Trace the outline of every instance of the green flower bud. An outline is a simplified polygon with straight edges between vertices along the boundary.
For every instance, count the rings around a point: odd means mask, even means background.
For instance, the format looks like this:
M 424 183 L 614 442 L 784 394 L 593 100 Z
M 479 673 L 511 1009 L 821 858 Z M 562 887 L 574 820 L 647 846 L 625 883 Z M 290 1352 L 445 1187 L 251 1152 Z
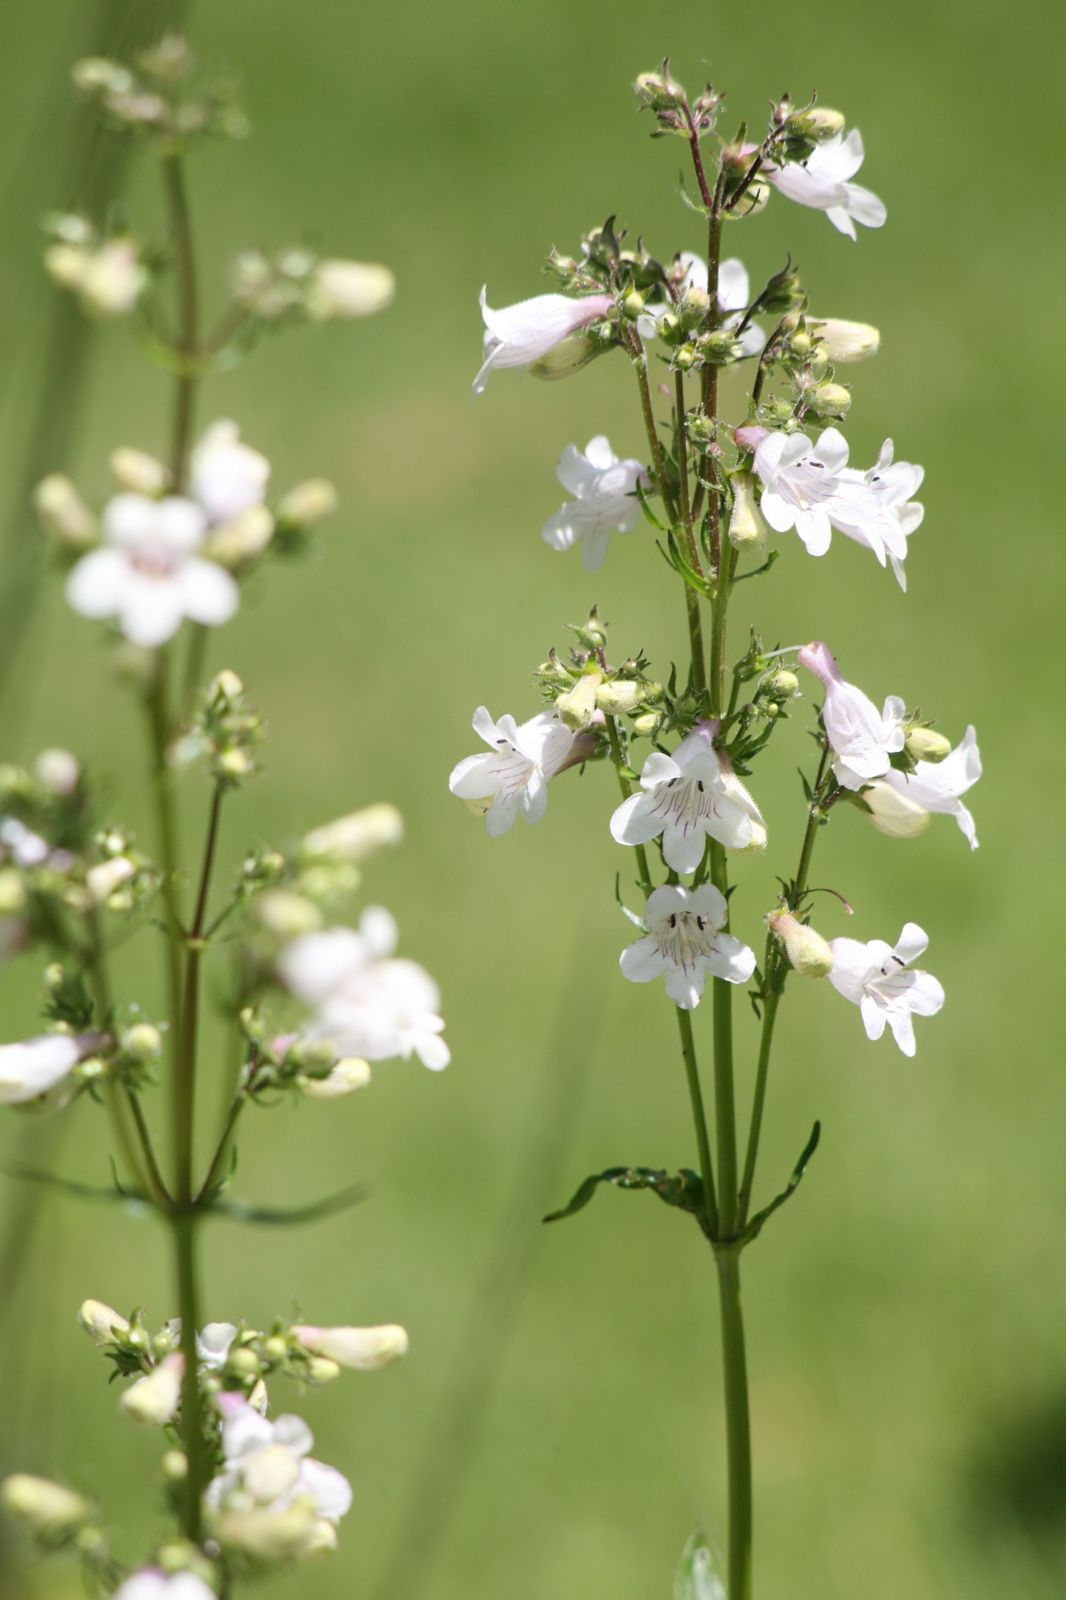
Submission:
M 812 319 L 810 325 L 821 342 L 821 347 L 832 362 L 842 364 L 853 363 L 875 355 L 878 351 L 880 343 L 880 331 L 870 324 L 826 317 L 826 319 Z
M 632 725 L 633 733 L 645 737 L 653 737 L 661 725 L 663 720 L 661 714 L 657 712 L 647 712 L 636 718 Z
M 337 1362 L 327 1357 L 319 1356 L 312 1356 L 307 1365 L 307 1376 L 312 1383 L 321 1385 L 332 1381 L 341 1375 L 341 1367 Z
M 140 1023 L 132 1026 L 123 1033 L 121 1040 L 121 1047 L 124 1054 L 133 1060 L 144 1063 L 158 1059 L 162 1050 L 162 1039 L 159 1029 L 149 1023 Z
M 685 90 L 669 73 L 668 62 L 664 62 L 660 71 L 641 73 L 634 82 L 633 89 L 641 103 L 654 111 L 671 110 L 677 109 L 683 104 L 685 97 Z
M 701 327 L 706 320 L 710 310 L 710 297 L 706 291 L 697 287 L 687 287 L 683 293 L 679 302 L 677 315 L 682 326 L 686 331 Z
M 90 1299 L 83 1302 L 77 1313 L 77 1320 L 80 1326 L 91 1338 L 98 1347 L 104 1347 L 114 1342 L 117 1338 L 128 1339 L 130 1332 L 130 1325 L 127 1319 L 105 1303 Z
M 96 538 L 96 520 L 70 479 L 60 474 L 53 474 L 42 480 L 34 491 L 34 503 L 37 514 L 46 531 L 74 551 L 82 550 L 93 544 Z
M 767 537 L 767 529 L 756 502 L 753 477 L 747 472 L 738 472 L 731 475 L 730 483 L 733 489 L 734 499 L 728 527 L 728 538 L 735 549 L 757 552 L 765 548 Z
M 261 1362 L 253 1350 L 245 1346 L 234 1347 L 230 1351 L 225 1364 L 225 1371 L 243 1379 L 256 1378 L 261 1374 Z
M 621 308 L 623 314 L 628 320 L 635 321 L 642 315 L 645 309 L 645 301 L 643 295 L 635 289 L 631 289 L 622 297 Z
M 780 700 L 791 699 L 800 693 L 800 683 L 796 674 L 786 669 L 779 669 L 769 677 L 766 685 L 768 692 Z
M 771 930 L 783 942 L 791 967 L 801 975 L 812 978 L 825 977 L 833 967 L 834 960 L 832 951 L 826 940 L 809 926 L 801 923 L 789 911 L 778 911 L 767 916 L 766 921 Z
M 181 1482 L 187 1477 L 188 1465 L 185 1453 L 177 1449 L 173 1449 L 166 1452 L 162 1459 L 162 1470 L 165 1478 L 171 1482 Z
M 12 868 L 2 868 L 0 872 L 0 916 L 8 916 L 16 914 L 24 908 L 27 898 L 25 885 L 19 870 Z
M 324 479 L 313 479 L 297 485 L 284 496 L 278 508 L 278 521 L 288 525 L 301 528 L 311 527 L 332 514 L 337 508 L 337 494 L 332 484 Z
M 91 1508 L 84 1498 L 61 1485 L 46 1479 L 23 1473 L 16 1473 L 5 1479 L 0 1487 L 0 1501 L 9 1514 L 23 1522 L 35 1532 L 54 1535 L 72 1531 L 88 1518 Z
M 720 329 L 702 337 L 699 342 L 700 352 L 708 362 L 717 365 L 724 365 L 739 359 L 742 352 L 741 342 L 727 329 Z
M 161 461 L 147 453 L 133 448 L 121 447 L 112 452 L 109 463 L 113 477 L 120 489 L 152 497 L 162 496 L 172 479 L 169 470 Z
M 698 359 L 698 352 L 693 344 L 684 344 L 677 349 L 674 356 L 674 365 L 677 370 L 684 372 L 691 370 L 696 364 Z
M 573 731 L 579 731 L 587 726 L 596 707 L 601 686 L 603 681 L 601 672 L 591 672 L 580 677 L 572 689 L 561 694 L 555 699 L 555 707 L 565 725 Z
M 268 890 L 256 896 L 252 903 L 253 912 L 263 927 L 280 939 L 288 940 L 318 929 L 322 926 L 323 918 L 320 909 L 309 899 L 292 891 L 281 888 Z
M 805 393 L 806 404 L 816 415 L 842 419 L 847 413 L 851 404 L 851 395 L 849 390 L 843 386 L 833 382 L 819 383 Z
M 815 143 L 820 143 L 833 137 L 842 132 L 845 126 L 845 116 L 835 109 L 813 106 L 792 112 L 787 119 L 789 128 L 801 136 Z
M 908 728 L 905 735 L 905 750 L 915 761 L 922 760 L 932 763 L 938 763 L 946 758 L 952 748 L 950 742 L 944 735 L 929 727 L 915 725 Z
M 601 686 L 596 693 L 595 700 L 596 706 L 606 714 L 615 717 L 619 717 L 633 710 L 643 699 L 642 685 L 634 680 L 615 680 Z
M 545 354 L 532 363 L 529 369 L 532 375 L 542 380 L 551 381 L 568 377 L 576 373 L 602 353 L 607 346 L 594 340 L 585 331 L 568 335 Z

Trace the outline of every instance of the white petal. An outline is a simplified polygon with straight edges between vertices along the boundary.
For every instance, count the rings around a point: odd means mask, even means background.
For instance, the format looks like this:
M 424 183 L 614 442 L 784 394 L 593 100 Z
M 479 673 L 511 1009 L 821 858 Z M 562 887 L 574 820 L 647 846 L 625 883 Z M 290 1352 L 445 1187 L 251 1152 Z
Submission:
M 125 555 L 117 549 L 101 548 L 84 555 L 69 573 L 65 590 L 68 603 L 75 612 L 88 618 L 101 619 L 116 615 L 122 606 L 131 574 L 131 568 Z
M 908 965 L 918 958 L 928 947 L 928 936 L 920 926 L 911 921 L 904 925 L 893 952 L 899 959 Z
M 695 1008 L 704 993 L 706 977 L 705 968 L 702 964 L 685 969 L 673 965 L 666 969 L 665 982 L 666 994 L 682 1009 L 689 1010 Z
M 886 1012 L 871 995 L 864 995 L 860 1002 L 860 1009 L 867 1036 L 871 1040 L 879 1040 L 885 1029 L 887 1017 Z
M 192 621 L 215 627 L 226 622 L 235 614 L 239 604 L 239 589 L 233 576 L 214 562 L 197 558 L 185 562 L 180 571 L 184 612 Z
M 662 975 L 666 966 L 665 960 L 654 937 L 646 937 L 626 947 L 622 952 L 620 958 L 620 967 L 623 974 L 629 981 L 641 983 L 650 981 Z
M 716 948 L 707 965 L 715 976 L 735 984 L 746 983 L 754 973 L 756 958 L 753 950 L 729 934 L 720 933 L 715 942 Z

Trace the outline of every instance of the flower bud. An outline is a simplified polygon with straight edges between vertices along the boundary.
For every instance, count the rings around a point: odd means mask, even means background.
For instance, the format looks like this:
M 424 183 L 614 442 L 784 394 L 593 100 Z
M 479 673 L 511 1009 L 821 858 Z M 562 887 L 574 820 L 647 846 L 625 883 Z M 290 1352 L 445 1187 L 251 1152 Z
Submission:
M 799 694 L 800 688 L 799 680 L 796 674 L 786 669 L 778 669 L 766 680 L 766 689 L 775 699 L 784 700 L 793 698 Z
M 849 410 L 852 398 L 849 389 L 832 381 L 818 384 L 806 391 L 805 400 L 809 409 L 819 416 L 837 418 L 843 418 Z
M 81 767 L 75 756 L 68 751 L 60 748 L 48 748 L 39 754 L 33 765 L 33 776 L 41 788 L 53 796 L 68 796 L 77 789 L 81 776 Z
M 161 496 L 170 484 L 171 476 L 167 467 L 161 461 L 147 453 L 133 448 L 121 447 L 112 452 L 109 463 L 113 477 L 120 488 L 130 492 L 152 497 Z
M 123 1033 L 121 1039 L 121 1046 L 123 1053 L 134 1061 L 145 1063 L 158 1059 L 162 1050 L 162 1039 L 159 1029 L 148 1023 L 139 1023 L 132 1026 Z
M 633 84 L 634 92 L 643 105 L 655 111 L 677 109 L 684 102 L 685 94 L 683 87 L 673 78 L 668 69 L 668 63 L 664 62 L 661 71 L 640 73 Z
M 368 1062 L 359 1058 L 349 1057 L 336 1062 L 325 1077 L 315 1078 L 300 1074 L 294 1081 L 302 1093 L 311 1098 L 329 1099 L 342 1097 L 368 1086 L 371 1081 L 371 1068 Z
M 178 1449 L 166 1451 L 161 1464 L 164 1477 L 171 1482 L 181 1482 L 187 1477 L 188 1467 L 187 1457 L 183 1451 Z
M 572 690 L 563 693 L 556 698 L 555 707 L 565 725 L 573 731 L 579 731 L 588 725 L 597 702 L 603 675 L 598 672 L 586 673 L 579 679 Z
M 306 295 L 306 309 L 313 320 L 324 320 L 335 317 L 356 318 L 367 316 L 383 310 L 395 298 L 395 275 L 385 266 L 330 258 L 319 262 L 312 272 Z
M 86 310 L 103 318 L 117 317 L 132 311 L 148 280 L 148 274 L 141 260 L 136 240 L 126 237 L 117 237 L 107 241 L 87 257 L 78 286 L 81 301 Z
M 120 1408 L 135 1421 L 161 1427 L 172 1420 L 179 1408 L 182 1374 L 184 1363 L 181 1354 L 175 1353 L 168 1356 L 148 1374 L 134 1382 L 120 1397 Z
M 64 544 L 76 549 L 82 549 L 92 544 L 96 536 L 96 521 L 69 478 L 59 474 L 53 474 L 41 480 L 34 492 L 35 509 L 45 529 Z
M 127 882 L 135 875 L 136 869 L 132 861 L 126 856 L 115 856 L 89 869 L 86 874 L 86 885 L 90 898 L 95 905 L 106 904 L 120 887 Z
M 698 353 L 694 345 L 687 343 L 680 346 L 676 351 L 674 357 L 674 368 L 681 372 L 687 372 L 695 366 L 698 359 Z
M 217 754 L 214 763 L 214 773 L 225 784 L 237 785 L 252 776 L 255 770 L 254 760 L 248 751 L 240 747 L 228 747 Z
M 274 517 L 263 504 L 248 508 L 235 518 L 212 530 L 204 547 L 204 555 L 228 569 L 235 569 L 261 555 L 273 539 L 275 528 Z
M 748 186 L 739 200 L 724 213 L 727 220 L 736 220 L 755 215 L 763 210 L 768 202 L 770 193 L 770 184 L 757 177 Z
M 704 323 L 710 310 L 710 296 L 706 290 L 690 286 L 684 290 L 678 305 L 677 315 L 681 326 L 687 330 L 697 329 Z
M 278 521 L 294 527 L 305 528 L 318 523 L 335 512 L 337 505 L 337 495 L 333 485 L 326 480 L 320 478 L 308 480 L 296 486 L 283 497 L 278 508 Z
M 699 349 L 705 360 L 716 365 L 724 365 L 739 359 L 743 353 L 742 343 L 729 330 L 724 328 L 702 336 L 699 342 Z
M 951 753 L 951 743 L 944 735 L 929 727 L 915 725 L 908 728 L 905 734 L 905 749 L 914 761 L 923 760 L 930 763 L 940 763 Z
M 292 1336 L 307 1350 L 351 1370 L 374 1371 L 390 1365 L 407 1353 L 409 1342 L 405 1329 L 397 1325 L 385 1325 L 365 1328 L 351 1327 L 323 1328 L 298 1324 L 291 1329 Z
M 875 355 L 879 351 L 880 333 L 877 328 L 869 324 L 841 319 L 828 318 L 824 319 L 812 319 L 810 324 L 821 341 L 821 346 L 832 362 L 842 364 L 853 363 Z
M 551 381 L 568 377 L 579 371 L 603 352 L 603 345 L 597 343 L 586 332 L 576 332 L 564 338 L 547 352 L 532 363 L 529 369 L 532 375 L 542 380 Z
M 0 917 L 12 916 L 23 910 L 27 899 L 26 887 L 20 872 L 14 868 L 0 868 Z
M 23 1473 L 16 1473 L 6 1478 L 0 1488 L 0 1501 L 8 1513 L 26 1524 L 36 1532 L 54 1535 L 72 1531 L 88 1518 L 91 1508 L 84 1498 L 63 1486 L 46 1479 Z
M 617 679 L 601 685 L 596 692 L 595 705 L 606 714 L 617 718 L 633 710 L 643 700 L 643 686 L 635 680 Z
M 801 923 L 789 911 L 778 911 L 767 916 L 766 920 L 769 927 L 783 943 L 792 968 L 803 976 L 817 978 L 826 976 L 832 968 L 834 959 L 829 943 L 809 926 Z
M 130 1325 L 127 1319 L 105 1303 L 88 1298 L 80 1307 L 76 1316 L 80 1326 L 93 1340 L 96 1345 L 102 1347 L 113 1342 L 116 1337 L 123 1337 L 129 1334 Z
M 378 803 L 349 814 L 310 832 L 302 841 L 301 852 L 305 858 L 315 860 L 341 860 L 359 864 L 379 849 L 397 846 L 402 842 L 404 829 L 402 816 L 395 806 L 387 803 Z
M 238 1551 L 251 1559 L 267 1563 L 292 1559 L 307 1554 L 313 1545 L 317 1520 L 310 1497 L 301 1496 L 282 1511 L 262 1507 L 224 1512 L 214 1523 L 215 1535 L 222 1547 Z
M 877 780 L 862 790 L 862 800 L 868 808 L 869 820 L 877 830 L 888 837 L 911 838 L 921 835 L 930 825 L 930 812 L 882 780 Z
M 311 1382 L 321 1385 L 332 1381 L 340 1376 L 341 1368 L 338 1363 L 327 1357 L 312 1356 L 307 1365 L 307 1376 Z
M 728 538 L 733 547 L 739 551 L 749 550 L 758 553 L 766 547 L 767 529 L 756 502 L 753 477 L 745 471 L 732 474 L 730 481 L 734 496 L 728 529 Z
M 636 718 L 633 723 L 632 728 L 633 733 L 643 737 L 653 737 L 661 725 L 663 720 L 661 714 L 657 712 L 648 712 Z
M 238 1346 L 230 1350 L 225 1363 L 226 1372 L 243 1379 L 260 1377 L 261 1365 L 259 1358 L 252 1349 L 244 1346 Z
M 645 311 L 645 301 L 643 296 L 637 289 L 630 289 L 623 297 L 620 304 L 623 315 L 629 320 L 636 321 Z
M 256 896 L 252 903 L 254 913 L 262 925 L 271 933 L 283 940 L 293 939 L 321 928 L 323 919 L 321 911 L 311 900 L 292 891 L 281 888 L 268 890 Z
M 819 143 L 834 137 L 843 131 L 845 124 L 845 116 L 838 111 L 826 107 L 813 106 L 792 112 L 787 119 L 790 130 L 815 143 Z
M 84 93 L 95 94 L 99 93 L 116 94 L 126 93 L 132 88 L 134 79 L 128 69 L 109 59 L 100 57 L 87 57 L 76 61 L 71 68 L 71 79 L 76 88 Z

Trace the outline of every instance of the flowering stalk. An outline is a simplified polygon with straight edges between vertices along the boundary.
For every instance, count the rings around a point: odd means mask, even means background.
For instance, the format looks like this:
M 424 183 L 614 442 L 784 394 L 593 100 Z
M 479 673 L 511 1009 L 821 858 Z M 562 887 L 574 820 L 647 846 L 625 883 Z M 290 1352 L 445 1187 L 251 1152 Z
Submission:
M 159 1218 L 172 1239 L 175 1315 L 152 1333 L 139 1312 L 127 1317 L 96 1300 L 83 1304 L 78 1321 L 123 1380 L 120 1410 L 133 1421 L 165 1430 L 163 1468 L 173 1525 L 147 1564 L 131 1572 L 112 1553 L 99 1511 L 86 1497 L 16 1474 L 0 1496 L 42 1546 L 79 1555 L 96 1591 L 125 1600 L 216 1600 L 250 1571 L 331 1549 L 352 1497 L 346 1478 L 310 1456 L 311 1435 L 297 1416 L 270 1417 L 267 1384 L 275 1375 L 314 1385 L 336 1380 L 343 1368 L 374 1372 L 406 1354 L 407 1332 L 396 1326 L 326 1328 L 280 1316 L 267 1328 L 204 1320 L 198 1248 L 203 1225 L 220 1212 L 240 1221 L 307 1221 L 355 1201 L 357 1190 L 290 1211 L 229 1200 L 230 1157 L 243 1109 L 299 1099 L 337 1100 L 369 1085 L 371 1063 L 414 1054 L 436 1071 L 449 1064 L 435 982 L 416 962 L 394 956 L 399 931 L 383 907 L 367 907 L 357 928 L 325 924 L 358 886 L 361 863 L 402 839 L 402 818 L 386 803 L 353 812 L 279 848 L 250 847 L 221 906 L 212 897 L 224 805 L 255 776 L 262 725 L 239 677 L 227 669 L 203 683 L 206 636 L 237 613 L 244 577 L 276 554 L 300 554 L 336 501 L 330 484 L 314 478 L 268 505 L 269 461 L 224 420 L 192 442 L 199 379 L 218 358 L 231 363 L 268 324 L 366 315 L 387 305 L 393 281 L 386 268 L 283 251 L 276 260 L 243 254 L 217 332 L 204 339 L 184 160 L 203 138 L 246 131 L 225 85 L 196 83 L 188 46 L 171 36 L 132 63 L 81 61 L 73 76 L 114 128 L 146 143 L 161 160 L 178 300 L 174 334 L 157 304 L 158 270 L 132 237 L 106 240 L 87 219 L 64 217 L 45 259 L 53 275 L 97 315 L 140 315 L 147 346 L 175 378 L 167 460 L 123 446 L 109 462 L 118 488 L 98 519 L 68 480 L 55 473 L 38 488 L 38 510 L 67 571 L 66 596 L 76 613 L 110 624 L 118 657 L 143 698 L 158 846 L 154 861 L 117 822 L 99 829 L 83 765 L 69 752 L 45 751 L 29 770 L 4 765 L 0 782 L 0 948 L 45 947 L 48 1032 L 0 1049 L 0 1101 L 56 1110 L 84 1092 L 108 1103 L 122 1175 L 114 1199 L 133 1191 Z M 203 965 L 233 923 L 242 976 L 230 1019 L 242 1049 L 236 1090 L 203 1168 L 196 1147 Z M 165 1031 L 117 983 L 113 950 L 127 924 L 158 895 L 162 904 Z M 209 798 L 200 866 L 188 872 L 174 779 L 179 768 L 202 770 Z M 143 1108 L 164 1055 L 170 1156 L 164 1173 Z M 187 652 L 183 686 L 170 670 L 184 628 Z M 188 911 L 181 888 L 187 874 L 194 886 Z
M 870 551 L 904 588 L 908 540 L 922 521 L 920 466 L 896 460 L 890 440 L 868 472 L 849 466 L 847 442 L 834 424 L 846 415 L 852 395 L 835 377 L 836 366 L 876 352 L 877 329 L 811 314 L 807 289 L 789 264 L 753 293 L 744 264 L 723 254 L 723 227 L 761 212 L 773 190 L 824 213 L 842 234 L 885 222 L 881 201 L 852 181 L 863 155 L 861 138 L 832 110 L 780 101 L 758 146 L 719 132 L 722 98 L 710 84 L 692 100 L 665 63 L 634 85 L 660 136 L 678 136 L 689 150 L 706 231 L 706 253 L 654 258 L 642 241 L 628 249 L 614 218 L 584 235 L 579 256 L 550 255 L 549 266 L 578 305 L 593 308 L 580 361 L 553 356 L 571 323 L 552 295 L 492 315 L 541 330 L 532 372 L 557 378 L 616 348 L 635 368 L 650 471 L 628 461 L 630 494 L 666 542 L 660 546 L 685 591 L 688 660 L 657 682 L 639 652 L 612 666 L 598 609 L 579 627 L 567 660 L 553 649 L 536 672 L 548 705 L 516 732 L 537 728 L 537 743 L 474 719 L 495 754 L 459 762 L 450 785 L 498 836 L 520 811 L 532 822 L 544 815 L 549 784 L 575 765 L 606 756 L 615 769 L 622 800 L 609 821 L 614 840 L 634 851 L 644 913 L 625 912 L 643 934 L 620 955 L 622 976 L 646 985 L 661 979 L 676 1016 L 700 1168 L 614 1167 L 587 1179 L 553 1220 L 581 1211 L 601 1184 L 651 1191 L 695 1220 L 714 1257 L 719 1291 L 728 1482 L 728 1593 L 731 1600 L 751 1600 L 753 1588 L 753 1483 L 740 1256 L 797 1186 L 820 1137 L 817 1123 L 784 1191 L 753 1213 L 754 1186 L 776 1026 L 789 972 L 821 979 L 858 1008 L 871 1040 L 888 1028 L 906 1055 L 914 1052 L 913 1016 L 932 1016 L 944 1002 L 938 982 L 911 964 L 927 944 L 923 930 L 908 922 L 893 948 L 883 941 L 825 940 L 812 926 L 811 864 L 816 837 L 838 803 L 848 802 L 886 834 L 909 838 L 935 810 L 953 814 L 971 844 L 975 826 L 960 797 L 981 773 L 973 729 L 955 749 L 890 695 L 880 709 L 841 673 L 826 645 L 816 641 L 795 651 L 825 693 L 815 730 L 821 757 L 806 791 L 806 817 L 798 867 L 768 914 L 763 961 L 730 930 L 741 906 L 728 856 L 767 848 L 767 823 L 743 780 L 788 721 L 802 686 L 784 651 L 766 652 L 753 626 L 748 647 L 732 661 L 728 626 L 731 601 L 742 579 L 766 576 L 782 551 L 767 551 L 769 533 L 790 534 L 811 557 L 825 555 L 835 532 Z M 595 537 L 596 568 L 606 552 L 606 529 L 628 529 L 610 444 L 597 435 L 577 476 L 572 446 L 562 452 L 559 479 L 578 498 L 545 524 L 544 539 L 559 551 Z M 746 1060 L 734 1024 L 733 988 L 747 983 L 760 1024 L 746 1133 L 737 1116 L 737 1085 Z M 689 1599 L 720 1591 L 706 1542 L 698 1537 L 686 1547 L 675 1593 Z M 704 1098 L 693 1021 L 711 977 L 713 1117 Z M 720 394 L 720 368 L 751 373 L 739 420 L 731 421 Z M 648 363 L 667 366 L 670 415 L 657 417 Z M 698 373 L 700 404 L 689 405 L 685 378 Z M 642 737 L 652 745 L 638 773 L 632 747 Z M 765 313 L 778 319 L 769 334 L 758 319 Z

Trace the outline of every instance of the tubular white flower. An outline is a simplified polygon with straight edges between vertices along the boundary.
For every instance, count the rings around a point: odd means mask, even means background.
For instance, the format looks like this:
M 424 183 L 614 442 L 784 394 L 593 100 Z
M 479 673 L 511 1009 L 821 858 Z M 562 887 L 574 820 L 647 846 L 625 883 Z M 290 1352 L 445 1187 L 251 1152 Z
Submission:
M 440 990 L 427 972 L 413 960 L 391 958 L 398 936 L 395 921 L 382 907 L 369 907 L 364 913 L 358 930 L 339 928 L 304 935 L 284 947 L 278 959 L 279 976 L 292 993 L 314 1010 L 307 1038 L 330 1040 L 340 1056 L 372 1061 L 416 1055 L 429 1070 L 442 1070 L 450 1062 L 450 1052 L 441 1035 Z
M 881 1038 L 887 1024 L 900 1050 L 910 1058 L 916 1051 L 913 1016 L 933 1016 L 944 1006 L 944 988 L 931 974 L 909 965 L 927 949 L 928 937 L 916 923 L 906 923 L 894 948 L 881 939 L 864 943 L 843 937 L 831 941 L 833 964 L 828 981 L 844 998 L 859 1006 L 866 1032 L 871 1041 Z
M 635 491 L 638 484 L 647 480 L 643 463 L 633 458 L 621 459 L 614 453 L 606 436 L 599 435 L 591 439 L 582 453 L 572 443 L 564 448 L 557 470 L 559 482 L 574 498 L 547 520 L 542 529 L 542 537 L 554 550 L 565 551 L 581 541 L 583 566 L 586 571 L 598 570 L 605 558 L 611 532 L 630 533 L 637 525 L 642 514 Z
M 317 263 L 311 274 L 306 297 L 306 309 L 314 320 L 325 320 L 331 318 L 360 318 L 375 314 L 386 308 L 395 297 L 396 281 L 393 272 L 384 265 L 339 259 L 326 259 Z
M 115 1592 L 114 1600 L 216 1600 L 215 1591 L 197 1575 L 191 1572 L 168 1573 L 156 1567 L 146 1567 L 131 1573 Z
M 982 765 L 974 727 L 969 725 L 962 740 L 941 762 L 919 760 L 910 773 L 892 770 L 885 775 L 884 784 L 896 800 L 896 812 L 883 794 L 875 800 L 866 792 L 863 797 L 872 807 L 874 825 L 889 833 L 896 831 L 897 836 L 910 836 L 892 828 L 892 817 L 909 816 L 927 817 L 929 813 L 953 815 L 972 850 L 978 847 L 974 818 L 961 798 L 982 776 Z
M 487 289 L 482 287 L 480 301 L 485 328 L 482 365 L 472 385 L 476 394 L 484 393 L 489 373 L 496 368 L 528 366 L 545 356 L 564 339 L 608 314 L 615 303 L 610 295 L 596 295 L 575 299 L 559 294 L 540 295 L 499 309 L 489 307 L 486 299 Z
M 766 521 L 775 531 L 783 533 L 794 528 L 810 555 L 821 556 L 829 549 L 832 533 L 831 507 L 841 488 L 840 474 L 848 460 L 848 445 L 836 428 L 826 428 L 814 444 L 802 433 L 770 432 L 756 447 L 753 466 L 762 484 L 761 511 Z
M 703 994 L 707 973 L 733 983 L 745 983 L 755 970 L 755 956 L 752 950 L 722 930 L 728 916 L 725 899 L 714 885 L 704 884 L 693 890 L 668 885 L 658 888 L 648 897 L 644 919 L 647 935 L 622 951 L 620 969 L 631 982 L 648 982 L 664 976 L 667 995 L 682 1009 L 694 1009 Z
M 270 463 L 262 454 L 241 441 L 239 426 L 231 420 L 220 420 L 209 426 L 193 450 L 191 456 L 191 484 L 193 496 L 203 508 L 209 522 L 214 524 L 229 522 L 263 503 L 270 474 Z
M 730 771 L 713 745 L 714 724 L 703 722 L 685 738 L 670 757 L 656 751 L 647 757 L 640 777 L 641 792 L 630 796 L 612 813 L 611 833 L 617 843 L 642 846 L 661 835 L 665 863 L 679 873 L 694 872 L 701 862 L 708 837 L 731 849 L 745 850 L 765 843 L 765 827 L 755 801 Z
M 448 778 L 451 793 L 470 802 L 486 802 L 485 827 L 492 837 L 508 831 L 520 813 L 528 824 L 538 822 L 546 811 L 548 782 L 565 764 L 573 744 L 573 736 L 556 715 L 544 711 L 519 726 L 509 714 L 494 722 L 486 708 L 480 706 L 473 716 L 473 729 L 490 748 L 490 753 L 468 757 L 458 763 Z
M 223 1470 L 207 1487 L 204 1504 L 213 1509 L 226 1510 L 228 1501 L 277 1515 L 287 1512 L 298 1502 L 307 1501 L 315 1517 L 334 1523 L 347 1513 L 352 1501 L 351 1486 L 341 1473 L 309 1457 L 314 1438 L 304 1421 L 293 1415 L 281 1415 L 272 1423 L 243 1400 L 227 1406 L 222 1426 Z
M 924 469 L 917 464 L 893 461 L 893 441 L 884 441 L 878 462 L 864 474 L 850 467 L 840 472 L 840 487 L 828 509 L 833 526 L 848 537 L 872 550 L 881 565 L 890 564 L 901 590 L 907 590 L 903 565 L 907 552 L 907 540 L 924 519 L 924 506 L 912 499 L 924 479 Z
M 882 226 L 886 219 L 886 209 L 880 198 L 867 189 L 850 181 L 864 161 L 864 147 L 859 129 L 854 129 L 846 135 L 841 133 L 817 145 L 804 163 L 765 164 L 761 174 L 785 196 L 802 205 L 824 211 L 835 229 L 856 240 L 855 222 L 874 228 Z
M 119 1404 L 124 1413 L 135 1421 L 154 1426 L 163 1426 L 174 1418 L 179 1409 L 184 1358 L 179 1352 L 173 1352 L 165 1357 L 152 1371 L 137 1380 L 121 1394 Z
M 881 712 L 858 687 L 842 680 L 834 657 L 823 643 L 816 640 L 798 652 L 799 662 L 813 672 L 823 685 L 825 696 L 822 715 L 833 756 L 833 770 L 841 787 L 855 790 L 891 771 L 891 755 L 904 749 L 906 707 L 898 696 L 887 697 Z
M 228 621 L 238 608 L 239 596 L 235 580 L 215 563 L 196 557 L 206 531 L 203 511 L 193 501 L 178 496 L 156 501 L 136 494 L 123 494 L 110 501 L 104 512 L 104 546 L 85 555 L 70 572 L 65 593 L 71 607 L 82 616 L 97 619 L 116 617 L 125 636 L 146 649 L 166 643 L 186 618 L 212 627 Z
M 325 1328 L 307 1325 L 295 1325 L 290 1331 L 303 1347 L 348 1369 L 366 1371 L 380 1370 L 406 1355 L 409 1345 L 408 1335 L 403 1327 L 396 1325 L 385 1325 L 363 1328 L 346 1326 Z
M 0 1104 L 25 1104 L 44 1094 L 63 1081 L 92 1046 L 91 1036 L 72 1036 L 60 1034 L 47 1034 L 22 1042 L 0 1046 Z

